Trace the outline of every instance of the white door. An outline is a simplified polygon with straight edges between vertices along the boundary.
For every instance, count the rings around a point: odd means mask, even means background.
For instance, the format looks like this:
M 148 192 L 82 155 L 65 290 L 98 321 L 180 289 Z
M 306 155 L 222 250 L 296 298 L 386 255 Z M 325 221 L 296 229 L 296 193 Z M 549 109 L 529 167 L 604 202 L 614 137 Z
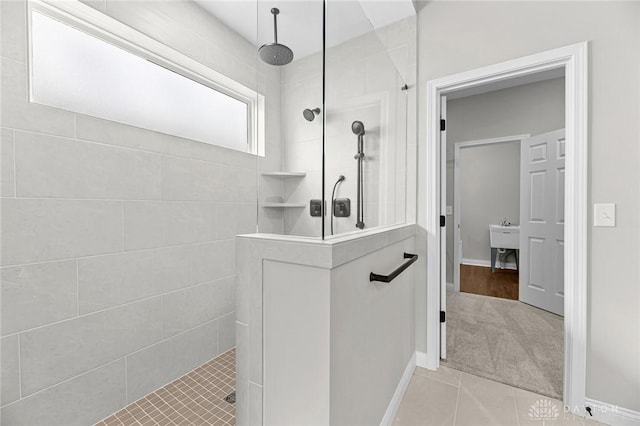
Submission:
M 565 165 L 565 131 L 563 129 L 522 140 L 521 151 L 520 255 L 519 288 L 519 300 L 523 302 L 560 315 L 564 314 L 564 225 Z
M 446 221 L 445 225 L 440 227 L 440 259 L 441 263 L 440 268 L 440 316 L 440 355 L 441 359 L 446 359 L 446 317 L 443 318 L 446 312 L 446 299 L 447 295 L 446 276 Z M 446 122 L 446 96 L 441 96 L 441 137 L 440 143 L 441 171 L 440 214 L 442 218 L 446 218 L 446 174 L 447 170 L 446 166 L 447 162 L 446 125 L 442 124 Z

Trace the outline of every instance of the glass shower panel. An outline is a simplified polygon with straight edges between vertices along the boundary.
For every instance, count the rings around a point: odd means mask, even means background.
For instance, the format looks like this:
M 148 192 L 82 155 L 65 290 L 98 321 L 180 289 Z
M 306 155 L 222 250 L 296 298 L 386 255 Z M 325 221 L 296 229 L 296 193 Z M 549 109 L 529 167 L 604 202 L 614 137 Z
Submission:
M 292 61 L 283 65 L 273 65 L 262 60 L 258 61 L 259 91 L 265 95 L 264 112 L 265 157 L 259 159 L 258 174 L 258 216 L 259 232 L 322 238 L 322 146 L 324 113 L 322 109 L 323 69 L 323 0 L 284 1 L 279 3 L 262 1 L 258 2 L 257 20 L 258 36 L 257 47 L 265 46 L 269 54 L 275 51 L 269 46 L 274 44 L 274 17 L 273 8 L 277 8 L 277 43 L 289 47 L 293 53 Z
M 339 234 L 401 223 L 406 221 L 406 186 L 408 99 L 407 83 L 410 66 L 409 50 L 415 47 L 415 18 L 407 17 L 375 29 L 365 1 L 327 0 L 327 33 L 325 87 L 326 124 L 325 151 L 325 196 L 328 207 L 325 223 L 325 237 Z M 393 7 L 389 2 L 386 7 Z

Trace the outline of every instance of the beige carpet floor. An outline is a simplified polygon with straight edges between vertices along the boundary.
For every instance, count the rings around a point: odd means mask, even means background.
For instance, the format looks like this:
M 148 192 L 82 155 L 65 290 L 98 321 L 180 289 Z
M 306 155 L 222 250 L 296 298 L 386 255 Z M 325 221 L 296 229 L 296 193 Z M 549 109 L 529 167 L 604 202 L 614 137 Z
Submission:
M 563 318 L 559 316 L 523 303 L 516 301 L 459 292 L 447 292 L 447 358 L 443 365 L 459 370 L 562 400 L 563 378 Z

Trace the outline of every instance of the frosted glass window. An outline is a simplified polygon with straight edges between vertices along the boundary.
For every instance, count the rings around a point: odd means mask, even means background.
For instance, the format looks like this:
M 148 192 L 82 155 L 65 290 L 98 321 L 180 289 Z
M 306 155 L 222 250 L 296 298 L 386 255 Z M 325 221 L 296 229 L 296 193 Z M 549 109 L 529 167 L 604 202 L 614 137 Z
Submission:
M 160 132 L 247 152 L 252 150 L 249 138 L 249 107 L 248 103 L 195 81 L 61 22 L 33 10 L 31 34 L 32 38 L 31 85 L 32 101 L 71 111 L 115 121 Z

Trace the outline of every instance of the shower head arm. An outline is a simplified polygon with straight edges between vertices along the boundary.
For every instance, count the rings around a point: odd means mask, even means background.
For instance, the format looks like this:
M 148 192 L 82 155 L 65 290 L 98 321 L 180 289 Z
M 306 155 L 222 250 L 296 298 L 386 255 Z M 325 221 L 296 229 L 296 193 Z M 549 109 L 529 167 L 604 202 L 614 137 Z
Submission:
M 277 16 L 279 13 L 279 9 L 275 8 L 272 8 L 271 11 L 274 17 L 274 43 L 276 44 L 278 43 L 277 32 Z

